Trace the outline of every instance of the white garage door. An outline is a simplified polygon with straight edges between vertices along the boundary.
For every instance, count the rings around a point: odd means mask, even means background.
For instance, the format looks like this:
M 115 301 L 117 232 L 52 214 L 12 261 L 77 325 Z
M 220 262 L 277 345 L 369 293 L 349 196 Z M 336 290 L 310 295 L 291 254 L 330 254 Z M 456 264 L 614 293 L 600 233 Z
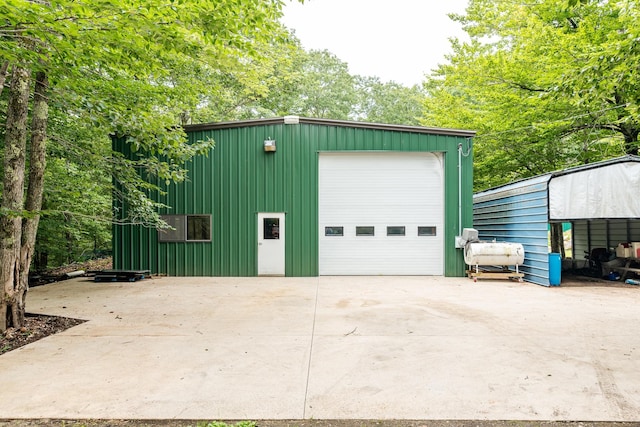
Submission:
M 442 155 L 434 153 L 320 153 L 319 161 L 319 275 L 443 275 L 443 219 L 444 215 L 443 168 Z

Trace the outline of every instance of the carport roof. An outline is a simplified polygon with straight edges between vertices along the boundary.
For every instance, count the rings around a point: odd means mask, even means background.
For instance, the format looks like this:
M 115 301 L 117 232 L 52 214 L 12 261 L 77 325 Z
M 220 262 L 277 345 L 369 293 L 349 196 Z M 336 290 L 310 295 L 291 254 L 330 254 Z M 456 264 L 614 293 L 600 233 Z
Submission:
M 606 174 L 604 169 L 615 165 L 632 164 L 640 163 L 640 156 L 626 155 L 620 157 L 584 165 L 577 166 L 520 180 L 479 192 L 474 195 L 474 203 L 495 199 L 517 194 L 521 195 L 540 190 L 546 187 L 549 200 L 549 220 L 554 221 L 583 219 L 640 218 L 640 202 L 637 198 L 636 192 L 640 184 L 640 169 L 632 167 L 620 169 L 613 177 L 610 168 Z M 633 191 L 627 198 L 623 191 Z
M 620 163 L 631 162 L 636 162 L 640 163 L 640 156 L 629 155 L 619 157 L 592 163 L 572 167 L 561 170 L 546 173 L 527 178 L 524 178 L 480 191 L 474 194 L 474 197 L 482 195 L 482 196 L 501 191 L 522 186 L 526 186 L 540 182 L 547 182 L 553 178 L 565 175 L 572 174 L 584 171 L 608 166 Z
M 587 170 L 604 167 L 620 163 L 633 162 L 640 162 L 640 156 L 630 155 L 626 155 L 619 157 L 615 158 L 597 162 L 573 167 L 558 171 L 552 172 L 550 177 L 552 178 L 564 175 L 571 174 Z

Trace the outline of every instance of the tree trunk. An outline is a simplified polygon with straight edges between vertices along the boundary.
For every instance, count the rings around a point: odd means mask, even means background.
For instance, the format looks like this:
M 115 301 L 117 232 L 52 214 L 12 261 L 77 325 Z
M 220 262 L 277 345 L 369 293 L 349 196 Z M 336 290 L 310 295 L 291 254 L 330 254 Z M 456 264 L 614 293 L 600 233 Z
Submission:
M 9 327 L 21 327 L 24 322 L 24 306 L 20 304 L 24 296 L 19 290 L 20 284 L 20 270 L 21 222 L 24 195 L 25 158 L 26 146 L 28 107 L 30 88 L 30 70 L 15 66 L 13 68 L 7 111 L 5 133 L 5 148 L 3 189 L 0 220 L 0 284 L 2 291 L 0 302 L 0 332 L 4 331 Z
M 623 132 L 624 138 L 625 153 L 628 155 L 639 155 L 639 143 L 638 138 L 640 131 L 636 129 L 633 129 L 624 134 Z
M 10 62 L 6 61 L 0 67 L 0 95 L 2 94 L 7 75 L 8 67 L 9 67 L 9 63 Z
M 22 244 L 20 254 L 20 281 L 17 293 L 23 295 L 19 305 L 24 313 L 29 281 L 29 272 L 35 248 L 36 238 L 42 205 L 46 159 L 46 135 L 48 119 L 48 100 L 47 96 L 48 80 L 47 75 L 43 72 L 37 72 L 34 95 L 34 103 L 32 113 L 30 158 L 29 167 L 29 179 L 25 209 L 27 214 L 22 223 Z
M 565 257 L 564 238 L 563 231 L 563 227 L 562 223 L 551 223 L 550 225 L 551 229 L 550 232 L 551 248 L 551 252 L 561 254 L 561 258 L 564 259 Z

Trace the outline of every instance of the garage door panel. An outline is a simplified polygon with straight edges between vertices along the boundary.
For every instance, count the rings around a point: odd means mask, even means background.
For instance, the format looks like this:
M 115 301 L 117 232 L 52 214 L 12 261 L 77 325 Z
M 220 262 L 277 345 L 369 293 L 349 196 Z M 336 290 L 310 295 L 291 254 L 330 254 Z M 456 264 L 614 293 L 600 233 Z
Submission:
M 440 155 L 432 153 L 322 153 L 319 160 L 320 180 L 319 204 L 320 246 L 320 275 L 366 274 L 413 275 L 441 275 L 443 271 L 443 242 L 441 234 L 443 222 L 443 169 Z M 355 236 L 356 226 L 375 226 L 375 236 Z M 343 227 L 344 236 L 324 236 L 325 226 Z M 405 236 L 387 236 L 387 226 L 405 226 Z M 418 236 L 418 226 L 436 227 L 436 236 Z
M 359 275 L 419 275 L 423 274 L 430 275 L 438 275 L 442 273 L 437 265 L 429 265 L 428 260 L 430 253 L 428 245 L 422 245 L 408 244 L 400 241 L 401 236 L 394 236 L 397 241 L 389 243 L 381 239 L 369 239 L 362 237 L 357 237 L 360 241 L 347 241 L 348 239 L 341 241 L 326 242 L 324 249 L 321 254 L 320 263 L 323 275 L 342 275 L 346 274 Z M 425 240 L 429 237 L 420 237 Z

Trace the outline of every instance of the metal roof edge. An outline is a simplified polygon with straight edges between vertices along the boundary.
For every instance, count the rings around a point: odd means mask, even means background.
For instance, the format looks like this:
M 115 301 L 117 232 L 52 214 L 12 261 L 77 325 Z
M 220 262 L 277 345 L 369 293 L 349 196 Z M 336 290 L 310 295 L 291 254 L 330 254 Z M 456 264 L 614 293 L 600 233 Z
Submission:
M 524 194 L 540 190 L 535 189 L 531 190 L 524 190 L 525 188 L 548 182 L 552 176 L 551 172 L 545 174 L 522 179 L 475 193 L 474 192 L 473 199 L 475 203 L 485 199 L 489 200 L 493 194 L 497 198 L 495 199 L 517 194 Z M 515 190 L 524 189 L 521 191 L 515 191 Z
M 485 196 L 490 194 L 535 184 L 546 181 L 549 181 L 555 177 L 561 176 L 595 168 L 603 167 L 626 162 L 640 162 L 640 156 L 630 155 L 626 155 L 615 158 L 592 163 L 584 165 L 580 165 L 557 171 L 549 172 L 539 175 L 510 182 L 499 186 L 493 187 L 474 193 L 474 200 L 476 196 Z
M 222 129 L 244 127 L 277 124 L 284 124 L 284 117 L 276 117 L 274 118 L 269 118 L 253 119 L 233 121 L 203 123 L 199 124 L 185 125 L 183 128 L 185 132 L 192 132 L 201 131 Z
M 552 179 L 556 177 L 567 175 L 574 173 L 581 172 L 587 170 L 610 166 L 616 164 L 630 162 L 635 162 L 640 163 L 640 156 L 630 155 L 625 155 L 619 157 L 596 162 L 572 167 L 559 171 L 552 172 Z
M 456 136 L 470 138 L 476 135 L 476 131 L 454 129 L 438 128 L 405 125 L 387 124 L 341 120 L 311 118 L 299 117 L 297 123 L 326 126 L 332 126 L 381 130 L 430 134 L 435 135 Z M 266 118 L 235 121 L 204 123 L 184 126 L 185 132 L 191 132 L 222 129 L 255 126 L 278 124 L 288 124 L 285 117 L 277 117 L 273 118 Z
M 442 128 L 428 127 L 407 125 L 389 124 L 340 120 L 328 119 L 308 118 L 300 117 L 300 123 L 320 125 L 371 129 L 420 133 L 434 134 L 439 135 L 467 137 L 468 138 L 473 137 L 477 134 L 475 131 L 467 130 Z

